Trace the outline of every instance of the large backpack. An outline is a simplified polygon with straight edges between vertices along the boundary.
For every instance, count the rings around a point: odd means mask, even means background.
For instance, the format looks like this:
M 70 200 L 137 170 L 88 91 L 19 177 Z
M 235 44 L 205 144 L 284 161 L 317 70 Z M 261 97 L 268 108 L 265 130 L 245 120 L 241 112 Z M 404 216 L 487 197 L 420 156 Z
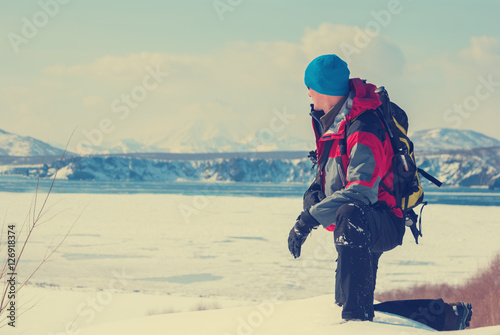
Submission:
M 397 206 L 402 210 L 406 225 L 410 228 L 418 245 L 418 237 L 422 236 L 421 229 L 421 219 L 422 209 L 428 203 L 423 201 L 424 193 L 418 173 L 439 187 L 443 184 L 438 180 L 423 170 L 417 167 L 415 157 L 413 144 L 407 135 L 408 127 L 408 117 L 404 110 L 391 101 L 387 92 L 382 85 L 374 92 L 378 93 L 382 103 L 376 110 L 388 133 L 394 153 L 392 164 L 394 177 L 394 186 L 392 191 L 387 188 L 385 189 L 395 196 Z M 413 209 L 421 203 L 420 215 L 417 215 Z M 417 226 L 417 218 L 418 220 L 418 229 Z

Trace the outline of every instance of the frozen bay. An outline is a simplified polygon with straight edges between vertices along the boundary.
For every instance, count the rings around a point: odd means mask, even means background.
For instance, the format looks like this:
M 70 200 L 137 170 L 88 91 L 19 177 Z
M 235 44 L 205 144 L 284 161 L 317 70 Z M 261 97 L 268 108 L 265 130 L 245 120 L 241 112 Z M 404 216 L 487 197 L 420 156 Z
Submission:
M 190 296 L 224 296 L 241 299 L 259 299 L 270 296 L 285 299 L 303 298 L 332 292 L 336 253 L 333 244 L 332 234 L 321 229 L 315 230 L 304 246 L 302 257 L 295 261 L 286 248 L 288 232 L 301 208 L 301 198 L 272 198 L 216 196 L 190 196 L 166 194 L 54 194 L 50 195 L 44 223 L 36 229 L 21 264 L 20 275 L 27 275 L 49 247 L 60 239 L 79 215 L 78 221 L 64 243 L 32 279 L 30 283 L 71 288 L 104 288 L 116 272 L 124 273 L 128 279 L 126 290 Z M 470 206 L 430 205 L 425 208 L 423 216 L 423 236 L 417 246 L 408 229 L 403 246 L 382 255 L 377 291 L 382 291 L 423 282 L 459 283 L 467 279 L 499 252 L 500 208 L 496 206 Z M 19 229 L 28 212 L 33 195 L 28 193 L 0 193 L 6 223 L 15 223 Z

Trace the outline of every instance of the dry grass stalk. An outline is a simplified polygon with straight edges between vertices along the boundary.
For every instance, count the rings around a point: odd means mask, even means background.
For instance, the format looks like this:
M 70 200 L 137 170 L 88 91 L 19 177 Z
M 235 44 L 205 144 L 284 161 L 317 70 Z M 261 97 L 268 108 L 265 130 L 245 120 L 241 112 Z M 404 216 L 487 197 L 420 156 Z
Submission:
M 9 246 L 8 242 L 8 237 L 4 229 L 10 225 L 4 220 L 0 234 L 0 257 L 5 257 L 4 261 L 0 261 L 0 282 L 5 284 L 3 288 L 0 285 L 0 318 L 4 315 L 13 298 L 9 298 L 9 289 L 10 285 L 9 280 L 14 280 L 16 284 L 16 295 L 29 281 L 33 276 L 48 260 L 59 248 L 65 240 L 78 220 L 78 217 L 58 243 L 51 242 L 41 260 L 28 276 L 21 281 L 16 278 L 16 274 L 19 267 L 19 263 L 22 258 L 24 253 L 30 242 L 33 232 L 45 221 L 41 221 L 46 213 L 51 208 L 47 208 L 48 200 L 53 189 L 57 175 L 67 151 L 68 143 L 60 159 L 57 167 L 54 173 L 49 189 L 42 202 L 41 207 L 37 209 L 37 204 L 39 193 L 41 168 L 39 169 L 35 193 L 26 218 L 20 229 L 16 232 L 15 249 L 15 263 L 9 264 L 8 250 Z M 25 237 L 19 241 L 22 232 L 26 233 Z M 45 152 L 42 158 L 41 167 L 44 163 Z M 6 326 L 7 322 L 0 324 L 0 328 Z M 8 321 L 7 317 L 2 319 Z M 20 249 L 17 248 L 20 244 Z

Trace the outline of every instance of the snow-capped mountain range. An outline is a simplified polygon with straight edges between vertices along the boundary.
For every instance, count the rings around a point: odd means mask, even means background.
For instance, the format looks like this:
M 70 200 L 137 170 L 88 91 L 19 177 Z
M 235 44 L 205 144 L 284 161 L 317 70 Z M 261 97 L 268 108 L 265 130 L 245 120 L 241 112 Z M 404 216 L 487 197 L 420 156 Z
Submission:
M 135 139 L 124 139 L 114 142 L 105 142 L 100 146 L 85 147 L 86 154 L 119 154 L 142 153 L 220 153 L 225 152 L 300 151 L 305 150 L 310 147 L 312 142 L 287 135 L 271 133 L 262 130 L 258 131 L 252 135 L 242 136 L 232 129 L 222 124 L 208 124 L 201 120 L 197 120 L 187 123 L 181 127 L 167 133 L 163 136 L 159 138 L 139 141 Z
M 168 159 L 140 158 L 133 155 L 116 156 L 102 155 L 97 156 L 75 157 L 64 160 L 58 176 L 72 180 L 121 181 L 202 181 L 225 182 L 268 183 L 308 183 L 313 179 L 315 171 L 311 170 L 312 164 L 306 157 L 305 152 L 302 158 L 288 158 L 282 157 L 266 158 L 261 155 L 254 157 L 233 157 L 201 159 Z M 419 166 L 443 182 L 445 186 L 481 186 L 500 187 L 500 147 L 458 151 L 447 153 L 426 154 L 417 156 Z M 16 174 L 36 176 L 38 170 L 33 167 L 0 167 L 3 174 Z M 42 168 L 42 177 L 50 177 L 55 170 L 57 162 L 46 165 Z M 424 184 L 428 181 L 423 180 Z
M 239 139 L 232 130 L 227 128 L 223 125 L 205 126 L 201 121 L 197 121 L 176 130 L 159 139 L 141 142 L 134 139 L 124 139 L 114 142 L 105 142 L 101 147 L 88 147 L 89 151 L 94 155 L 145 153 L 213 153 L 291 151 L 308 151 L 314 148 L 313 140 L 304 139 L 287 135 L 276 136 L 258 132 L 251 136 Z M 438 128 L 440 129 L 422 130 L 410 135 L 417 151 L 422 152 L 434 152 L 454 150 L 468 150 L 476 148 L 480 148 L 500 146 L 500 140 L 469 130 Z M 63 150 L 31 137 L 25 137 L 0 130 L 0 156 L 42 156 L 61 155 Z
M 191 126 L 179 129 L 158 140 L 147 143 L 141 143 L 133 139 L 126 139 L 118 142 L 106 143 L 100 148 L 91 148 L 94 154 L 144 153 L 158 152 L 169 153 L 198 153 L 243 152 L 296 151 L 308 151 L 313 149 L 315 143 L 310 139 L 304 139 L 287 135 L 277 136 L 269 140 L 268 134 L 259 132 L 240 140 L 228 130 L 221 126 L 205 128 L 202 124 L 197 123 Z M 432 152 L 451 150 L 458 150 L 500 146 L 500 140 L 482 134 L 475 131 L 443 128 L 418 131 L 410 135 L 417 151 Z
M 312 179 L 314 173 L 311 169 L 312 163 L 306 158 L 310 143 L 289 138 L 252 147 L 242 147 L 241 142 L 237 143 L 230 141 L 220 133 L 201 134 L 202 141 L 187 136 L 183 138 L 180 134 L 171 134 L 160 141 L 147 145 L 131 140 L 124 140 L 111 147 L 116 154 L 105 153 L 88 156 L 70 155 L 62 162 L 58 177 L 72 180 L 135 181 L 178 181 L 183 180 L 202 181 L 265 182 L 275 183 L 292 182 L 306 183 Z M 500 141 L 472 131 L 448 129 L 434 129 L 414 133 L 411 137 L 415 144 L 419 166 L 439 179 L 449 186 L 481 186 L 500 187 Z M 45 151 L 45 155 L 62 155 L 62 150 L 48 146 L 44 143 L 30 137 L 23 137 L 1 131 L 0 136 L 0 174 L 35 176 L 41 171 L 41 177 L 51 177 L 59 163 L 48 159 L 41 169 L 39 156 Z M 185 148 L 184 154 L 173 154 L 171 148 Z M 294 147 L 296 151 L 276 151 L 280 149 Z M 225 147 L 225 153 L 218 152 L 214 149 Z M 284 143 L 294 142 L 297 146 L 289 146 Z M 149 153 L 152 148 L 157 148 L 156 153 Z M 204 148 L 204 153 L 195 153 Z M 29 157 L 11 157 L 24 155 Z

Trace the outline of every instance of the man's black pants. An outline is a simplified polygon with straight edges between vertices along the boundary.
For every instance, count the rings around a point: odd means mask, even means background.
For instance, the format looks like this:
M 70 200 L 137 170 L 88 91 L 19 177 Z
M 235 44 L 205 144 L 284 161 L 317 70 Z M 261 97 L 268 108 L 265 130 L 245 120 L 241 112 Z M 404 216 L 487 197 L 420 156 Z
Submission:
M 334 234 L 335 245 L 338 253 L 335 290 L 335 299 L 337 304 L 343 306 L 342 318 L 348 320 L 356 319 L 373 321 L 374 311 L 386 312 L 405 317 L 419 322 L 438 330 L 456 330 L 455 324 L 447 324 L 446 314 L 453 313 L 452 307 L 440 299 L 428 299 L 389 301 L 374 305 L 374 293 L 379 259 L 383 252 L 390 250 L 401 244 L 405 230 L 404 222 L 393 215 L 385 203 L 377 203 L 373 207 L 358 203 L 349 203 L 340 207 L 337 212 L 337 224 Z
M 396 217 L 385 203 L 379 202 L 372 206 L 359 203 L 348 203 L 343 205 L 337 210 L 336 225 L 334 232 L 335 245 L 338 253 L 335 290 L 335 299 L 337 304 L 343 307 L 342 318 L 348 320 L 356 319 L 363 320 L 373 320 L 374 314 L 373 304 L 379 256 L 384 252 L 390 250 L 401 244 L 405 230 L 404 220 Z

